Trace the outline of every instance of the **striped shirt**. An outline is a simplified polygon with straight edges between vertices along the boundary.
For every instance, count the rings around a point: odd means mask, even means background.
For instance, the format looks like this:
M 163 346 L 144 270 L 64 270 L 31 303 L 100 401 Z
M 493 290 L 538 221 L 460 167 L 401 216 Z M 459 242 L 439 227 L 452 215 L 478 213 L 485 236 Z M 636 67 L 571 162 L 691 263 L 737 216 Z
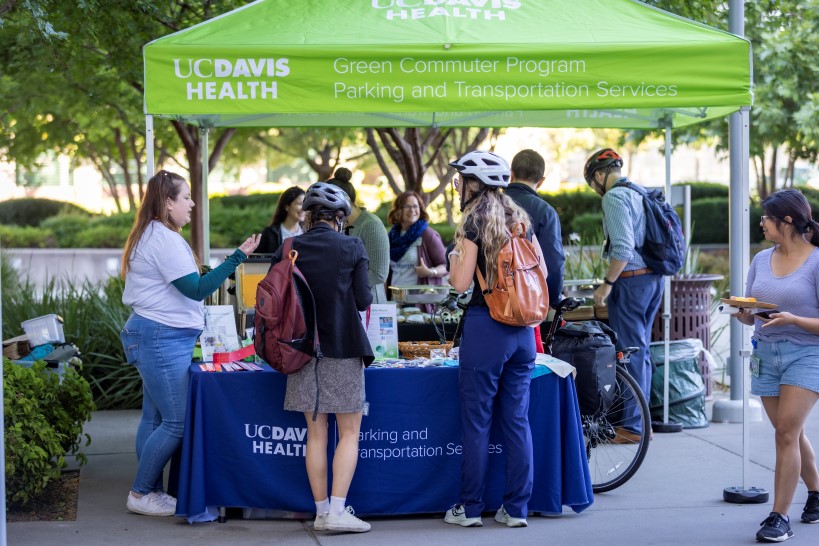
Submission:
M 604 236 L 609 243 L 607 251 L 604 251 L 604 258 L 621 260 L 627 263 L 624 271 L 646 268 L 646 264 L 635 249 L 642 246 L 645 238 L 646 225 L 643 203 L 643 199 L 641 194 L 626 187 L 616 187 L 607 191 L 602 199 Z M 622 178 L 617 181 L 627 179 Z
M 753 297 L 762 302 L 775 304 L 779 307 L 773 311 L 785 311 L 797 316 L 811 318 L 819 318 L 819 248 L 815 248 L 803 264 L 795 271 L 782 277 L 774 276 L 770 264 L 774 248 L 768 248 L 755 255 L 749 268 L 746 286 L 746 297 Z M 754 337 L 762 341 L 769 342 L 788 340 L 794 343 L 815 345 L 819 344 L 819 335 L 807 331 L 794 325 L 771 326 L 761 329 L 762 320 L 756 319 Z

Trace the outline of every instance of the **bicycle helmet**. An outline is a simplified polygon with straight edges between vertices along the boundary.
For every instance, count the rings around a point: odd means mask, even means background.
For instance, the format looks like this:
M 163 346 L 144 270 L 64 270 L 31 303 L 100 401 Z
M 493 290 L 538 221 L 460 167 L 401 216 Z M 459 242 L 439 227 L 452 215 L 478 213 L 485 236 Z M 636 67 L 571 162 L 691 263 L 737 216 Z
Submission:
M 510 168 L 508 163 L 505 159 L 494 153 L 483 151 L 474 151 L 466 154 L 459 159 L 448 164 L 453 167 L 460 173 L 465 176 L 470 176 L 476 178 L 486 185 L 505 188 L 509 185 L 511 174 Z
M 612 167 L 621 168 L 623 165 L 623 159 L 613 150 L 609 148 L 605 148 L 594 153 L 587 161 L 584 168 L 584 178 L 590 186 L 593 180 L 594 173 L 601 169 Z
M 348 195 L 338 186 L 324 182 L 316 182 L 307 189 L 302 207 L 305 211 L 317 206 L 321 209 L 333 211 L 340 210 L 348 217 L 351 212 L 351 205 Z

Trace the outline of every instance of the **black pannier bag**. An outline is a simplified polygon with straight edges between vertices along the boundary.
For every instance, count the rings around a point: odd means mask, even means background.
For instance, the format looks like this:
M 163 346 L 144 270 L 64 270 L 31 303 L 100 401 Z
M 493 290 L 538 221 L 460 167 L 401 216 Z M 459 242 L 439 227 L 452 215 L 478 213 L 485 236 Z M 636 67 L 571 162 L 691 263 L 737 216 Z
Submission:
M 615 393 L 616 369 L 616 333 L 607 325 L 598 321 L 585 321 L 581 322 L 568 322 L 555 333 L 552 348 L 552 356 L 571 364 L 577 369 L 576 385 L 581 415 L 591 415 L 608 410 Z

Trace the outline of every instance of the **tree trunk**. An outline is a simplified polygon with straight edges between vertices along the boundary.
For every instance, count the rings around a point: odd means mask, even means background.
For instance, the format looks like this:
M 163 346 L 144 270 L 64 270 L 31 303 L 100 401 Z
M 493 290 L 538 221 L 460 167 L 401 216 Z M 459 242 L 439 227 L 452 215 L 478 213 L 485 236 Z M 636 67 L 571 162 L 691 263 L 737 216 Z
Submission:
M 129 210 L 136 210 L 136 205 L 132 185 L 131 175 L 129 171 L 129 162 L 128 153 L 125 147 L 120 130 L 117 127 L 114 131 L 115 144 L 119 154 L 119 160 L 118 162 L 123 172 L 123 177 L 125 189 L 129 204 Z
M 768 190 L 766 193 L 765 197 L 775 192 L 777 188 L 777 173 L 776 171 L 778 162 L 777 161 L 778 149 L 777 145 L 772 148 L 772 154 L 769 173 L 768 182 Z
M 201 206 L 194 206 L 191 225 L 191 248 L 200 259 L 204 256 L 204 217 L 202 204 L 208 197 L 204 191 L 201 164 L 201 160 L 203 151 L 199 128 L 175 120 L 171 122 L 182 142 L 185 149 L 189 167 L 189 180 L 193 202 Z M 213 151 L 208 158 L 208 167 L 210 171 L 214 168 L 231 137 L 237 132 L 235 128 L 222 130 L 215 140 Z
M 794 188 L 794 173 L 796 157 L 794 151 L 790 149 L 788 157 L 788 163 L 785 177 L 784 186 L 790 188 Z

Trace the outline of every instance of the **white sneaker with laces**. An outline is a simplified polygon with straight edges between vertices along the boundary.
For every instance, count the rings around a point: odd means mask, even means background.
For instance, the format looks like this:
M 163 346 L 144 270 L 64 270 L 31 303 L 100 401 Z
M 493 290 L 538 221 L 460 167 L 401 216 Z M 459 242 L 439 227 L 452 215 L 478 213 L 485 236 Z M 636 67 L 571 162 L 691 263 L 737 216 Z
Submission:
M 510 516 L 506 511 L 502 504 L 495 516 L 495 520 L 496 522 L 505 524 L 509 527 L 527 527 L 529 522 L 524 518 L 518 518 Z
M 330 531 L 355 532 L 361 533 L 370 531 L 371 527 L 369 523 L 363 521 L 355 516 L 353 508 L 348 505 L 340 515 L 334 515 L 333 513 L 329 513 L 326 518 L 325 530 Z
M 445 519 L 446 523 L 459 525 L 465 527 L 482 527 L 482 521 L 480 517 L 467 517 L 465 514 L 465 507 L 462 505 L 455 505 L 446 512 Z
M 164 491 L 156 491 L 155 493 L 167 504 L 176 509 L 177 499 Z
M 323 513 L 321 514 L 317 514 L 314 523 L 314 531 L 325 531 L 326 529 L 327 518 L 329 513 Z
M 171 516 L 175 514 L 175 507 L 169 504 L 156 493 L 151 492 L 138 498 L 129 493 L 127 503 L 128 510 L 139 514 L 153 516 Z

